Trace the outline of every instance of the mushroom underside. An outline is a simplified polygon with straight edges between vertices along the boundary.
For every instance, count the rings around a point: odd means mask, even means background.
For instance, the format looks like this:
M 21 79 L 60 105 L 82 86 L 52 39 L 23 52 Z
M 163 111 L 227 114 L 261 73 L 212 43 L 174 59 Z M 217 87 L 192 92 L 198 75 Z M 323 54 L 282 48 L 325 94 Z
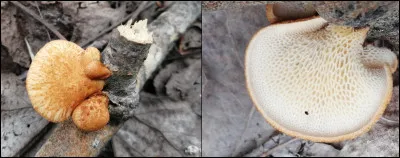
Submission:
M 379 48 L 372 48 L 364 49 L 361 45 L 364 41 L 368 28 L 356 30 L 342 26 L 328 25 L 326 21 L 319 17 L 299 22 L 272 25 L 260 30 L 251 40 L 246 51 L 245 70 L 247 87 L 251 97 L 257 108 L 271 125 L 287 134 L 309 140 L 327 142 L 339 141 L 353 138 L 367 131 L 381 116 L 391 96 L 392 86 L 392 67 L 397 64 L 397 59 L 393 57 L 392 52 Z

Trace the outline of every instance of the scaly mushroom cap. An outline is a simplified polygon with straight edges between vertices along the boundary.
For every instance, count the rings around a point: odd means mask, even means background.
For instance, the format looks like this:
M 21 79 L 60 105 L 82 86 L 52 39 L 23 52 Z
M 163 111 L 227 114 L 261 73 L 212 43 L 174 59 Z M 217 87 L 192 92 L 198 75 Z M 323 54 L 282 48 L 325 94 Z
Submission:
M 109 103 L 108 98 L 104 93 L 100 92 L 91 96 L 80 104 L 74 111 L 72 115 L 73 122 L 77 125 L 77 127 L 85 131 L 95 131 L 100 129 L 108 123 L 110 116 L 109 117 L 108 104 Z
M 101 91 L 105 83 L 103 80 L 94 80 L 97 78 L 87 76 L 94 76 L 100 79 L 106 78 L 103 71 L 108 71 L 105 75 L 108 76 L 112 73 L 102 64 L 96 67 L 92 66 L 94 63 L 98 63 L 100 59 L 100 53 L 96 48 L 90 47 L 86 50 L 84 50 L 74 43 L 62 40 L 55 40 L 48 43 L 40 49 L 33 60 L 27 75 L 26 85 L 29 97 L 33 107 L 41 116 L 52 122 L 60 122 L 69 118 L 73 110 L 85 99 L 89 96 L 97 92 Z M 91 69 L 102 70 L 103 76 L 94 75 L 98 73 L 92 70 L 86 70 L 89 64 L 93 68 Z
M 272 25 L 260 30 L 251 40 L 246 50 L 245 65 L 246 84 L 251 97 L 257 108 L 272 126 L 289 135 L 317 142 L 334 142 L 353 138 L 367 132 L 383 113 L 390 99 L 392 90 L 392 79 L 390 66 L 397 64 L 397 59 L 389 58 L 394 56 L 387 54 L 383 58 L 376 54 L 383 54 L 388 52 L 366 50 L 364 53 L 362 46 L 369 28 L 357 29 L 333 25 L 328 25 L 327 21 L 319 17 L 314 17 L 309 19 Z M 372 60 L 374 64 L 370 64 Z

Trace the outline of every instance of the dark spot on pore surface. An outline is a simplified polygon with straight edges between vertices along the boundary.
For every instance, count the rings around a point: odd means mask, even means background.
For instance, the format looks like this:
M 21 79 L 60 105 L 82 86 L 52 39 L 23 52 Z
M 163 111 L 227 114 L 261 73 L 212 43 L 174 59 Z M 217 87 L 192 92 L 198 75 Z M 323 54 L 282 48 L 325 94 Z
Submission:
M 30 124 L 27 124 L 28 129 L 30 126 Z
M 8 137 L 6 136 L 4 136 L 4 140 L 8 140 Z
M 308 111 L 305 111 L 305 114 L 308 115 L 309 114 Z

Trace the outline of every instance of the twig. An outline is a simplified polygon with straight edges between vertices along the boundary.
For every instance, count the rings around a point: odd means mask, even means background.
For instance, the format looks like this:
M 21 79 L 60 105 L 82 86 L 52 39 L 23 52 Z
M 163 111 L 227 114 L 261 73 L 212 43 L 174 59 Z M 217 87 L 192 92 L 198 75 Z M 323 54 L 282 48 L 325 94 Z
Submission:
M 145 6 L 144 10 L 145 9 L 146 9 L 152 6 L 153 4 L 154 3 L 156 2 L 150 2 Z M 135 19 L 137 17 L 133 15 L 132 18 L 133 19 Z
M 163 132 L 156 128 L 150 125 L 142 120 L 141 120 L 135 116 L 132 117 L 135 119 L 139 122 L 143 124 L 153 130 L 161 134 L 161 135 L 165 140 L 168 144 L 170 144 L 172 148 L 173 148 L 177 151 L 178 151 L 179 154 L 181 154 L 181 156 L 186 155 L 180 150 L 179 149 L 179 148 L 175 146 L 176 145 L 169 140 L 167 138 Z
M 145 9 L 145 7 L 148 2 L 146 1 L 144 2 L 142 2 L 138 8 L 137 8 L 135 12 L 134 12 L 117 22 L 113 25 L 106 29 L 105 30 L 94 37 L 91 38 L 82 44 L 80 46 L 84 48 L 90 44 L 92 42 L 98 38 L 102 36 L 106 33 L 112 30 L 116 27 L 120 25 L 124 22 L 130 19 L 135 19 L 139 14 L 141 12 Z
M 24 6 L 20 3 L 15 1 L 9 1 L 13 4 L 28 14 L 32 16 L 32 17 L 40 22 L 53 32 L 57 37 L 61 39 L 66 40 L 66 39 L 63 35 L 59 33 L 55 27 L 48 23 L 44 20 L 42 19 L 32 11 Z
M 30 56 L 31 60 L 32 62 L 34 58 L 34 55 L 29 43 L 28 44 L 27 37 L 24 38 L 24 39 L 27 46 L 28 52 Z
M 270 155 L 274 152 L 282 148 L 295 141 L 299 140 L 299 138 L 292 138 L 292 139 L 284 143 L 280 144 L 266 152 L 267 153 L 262 154 L 261 157 L 266 157 Z
M 38 11 L 41 18 L 43 19 L 43 17 L 39 7 L 37 1 L 35 1 L 35 5 Z M 51 41 L 51 38 L 49 33 L 47 29 L 45 29 L 48 37 L 49 41 Z
M 399 121 L 391 120 L 384 117 L 381 117 L 379 121 L 380 123 L 391 126 L 399 126 Z
M 169 61 L 176 60 L 189 57 L 195 56 L 202 53 L 201 50 L 202 49 L 197 49 L 197 48 L 195 49 L 190 53 L 183 55 L 176 56 L 167 58 L 166 60 L 165 58 L 165 61 Z

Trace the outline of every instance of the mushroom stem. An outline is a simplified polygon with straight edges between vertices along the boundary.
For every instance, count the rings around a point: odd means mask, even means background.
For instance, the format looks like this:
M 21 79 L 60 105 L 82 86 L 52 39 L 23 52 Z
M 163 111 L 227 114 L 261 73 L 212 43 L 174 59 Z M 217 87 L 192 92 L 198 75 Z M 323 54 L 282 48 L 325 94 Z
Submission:
M 370 45 L 367 45 L 367 47 L 365 47 L 363 52 L 360 53 L 361 62 L 366 66 L 372 68 L 380 68 L 384 67 L 384 65 L 388 64 L 392 73 L 393 73 L 396 71 L 398 64 L 397 58 L 395 54 L 388 49 L 386 48 L 381 48 Z
M 105 79 L 111 76 L 111 71 L 103 64 L 100 61 L 96 60 L 91 62 L 86 66 L 86 67 L 84 71 L 86 76 L 91 79 L 94 80 L 101 79 Z
M 316 11 L 313 7 L 311 3 L 307 3 L 306 5 L 300 5 L 296 3 L 290 2 L 284 2 L 282 3 L 267 4 L 266 7 L 266 15 L 268 20 L 271 24 L 283 21 L 290 20 L 302 19 L 303 18 L 311 17 L 318 14 L 317 13 Z
M 273 6 L 273 4 L 267 4 L 266 7 L 266 16 L 268 20 L 271 24 L 275 23 L 279 21 L 279 17 L 275 16 Z

